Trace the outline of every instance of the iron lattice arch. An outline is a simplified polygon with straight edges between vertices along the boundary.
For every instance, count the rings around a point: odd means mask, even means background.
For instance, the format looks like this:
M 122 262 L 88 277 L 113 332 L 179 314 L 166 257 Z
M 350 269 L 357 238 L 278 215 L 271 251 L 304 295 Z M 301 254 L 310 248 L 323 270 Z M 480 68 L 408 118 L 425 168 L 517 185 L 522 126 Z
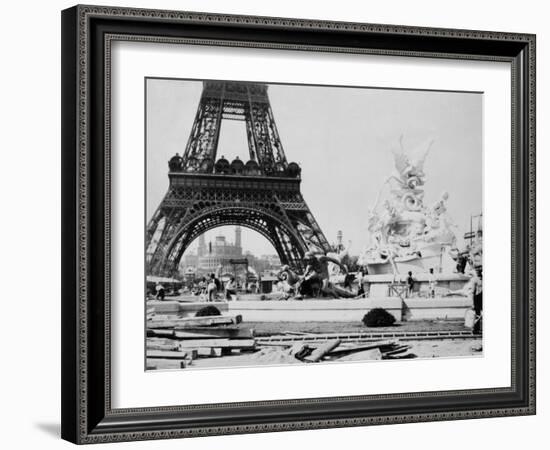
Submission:
M 147 267 L 150 274 L 173 277 L 178 271 L 179 263 L 185 251 L 194 239 L 210 229 L 225 225 L 240 225 L 259 232 L 274 246 L 282 263 L 300 271 L 304 253 L 309 250 L 318 253 L 328 252 L 331 248 L 300 193 L 301 169 L 297 163 L 288 163 L 276 128 L 267 93 L 267 86 L 261 84 L 229 82 L 206 82 L 188 143 L 183 156 L 176 155 L 168 161 L 170 187 L 147 227 Z M 250 160 L 245 163 L 237 158 L 231 163 L 222 156 L 217 160 L 217 144 L 222 119 L 241 120 L 246 122 Z

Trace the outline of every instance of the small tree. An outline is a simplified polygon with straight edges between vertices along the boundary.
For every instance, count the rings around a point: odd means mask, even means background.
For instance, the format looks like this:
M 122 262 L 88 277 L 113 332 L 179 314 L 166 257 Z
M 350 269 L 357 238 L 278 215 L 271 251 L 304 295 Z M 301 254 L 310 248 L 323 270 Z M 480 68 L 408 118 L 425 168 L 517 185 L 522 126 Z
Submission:
M 390 326 L 394 324 L 396 320 L 394 316 L 382 308 L 373 308 L 364 316 L 362 321 L 366 327 L 379 327 Z
M 214 316 L 220 316 L 221 314 L 220 310 L 216 307 L 211 305 L 209 305 L 200 309 L 196 312 L 195 317 Z

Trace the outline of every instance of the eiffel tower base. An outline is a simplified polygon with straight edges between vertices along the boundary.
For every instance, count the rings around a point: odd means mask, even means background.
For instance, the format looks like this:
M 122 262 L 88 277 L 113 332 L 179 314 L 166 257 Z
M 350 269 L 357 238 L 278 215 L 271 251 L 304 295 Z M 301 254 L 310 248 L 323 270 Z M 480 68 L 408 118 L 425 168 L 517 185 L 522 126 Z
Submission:
M 329 251 L 330 247 L 303 198 L 300 191 L 300 178 L 268 178 L 261 176 L 218 175 L 214 174 L 191 174 L 183 172 L 171 172 L 169 176 L 170 180 L 170 188 L 148 227 L 148 274 L 171 277 L 177 274 L 179 263 L 185 251 L 198 236 L 211 229 L 228 225 L 239 225 L 256 231 L 265 237 L 274 247 L 283 265 L 289 265 L 293 270 L 303 270 L 303 257 L 306 251 L 321 253 Z

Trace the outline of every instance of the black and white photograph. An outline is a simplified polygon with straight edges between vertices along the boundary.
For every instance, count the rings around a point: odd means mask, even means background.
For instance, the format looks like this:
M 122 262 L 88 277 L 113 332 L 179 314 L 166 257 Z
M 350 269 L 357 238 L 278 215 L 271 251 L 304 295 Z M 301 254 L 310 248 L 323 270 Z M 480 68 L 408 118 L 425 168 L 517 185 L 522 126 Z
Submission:
M 241 81 L 158 78 L 145 78 L 145 241 L 144 308 L 146 316 L 145 370 L 182 370 L 356 362 L 411 359 L 483 357 L 483 92 L 378 88 L 374 86 L 333 86 Z

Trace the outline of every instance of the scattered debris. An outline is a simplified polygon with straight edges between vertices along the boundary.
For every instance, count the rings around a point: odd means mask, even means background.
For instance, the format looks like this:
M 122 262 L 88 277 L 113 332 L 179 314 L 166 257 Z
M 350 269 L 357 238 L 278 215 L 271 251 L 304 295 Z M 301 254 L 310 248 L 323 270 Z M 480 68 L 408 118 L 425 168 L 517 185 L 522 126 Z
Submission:
M 312 352 L 310 355 L 305 357 L 303 361 L 312 362 L 318 362 L 326 355 L 340 345 L 341 341 L 336 339 L 336 340 L 326 342 L 321 344 L 316 348 Z
M 201 360 L 224 357 L 232 358 L 227 360 L 229 364 L 306 364 L 330 361 L 359 361 L 413 358 L 417 356 L 410 352 L 411 346 L 402 343 L 401 340 L 419 339 L 424 337 L 437 338 L 437 333 L 430 332 L 428 337 L 418 333 L 368 332 L 342 334 L 332 333 L 327 334 L 293 331 L 285 331 L 281 334 L 256 337 L 253 329 L 242 325 L 242 317 L 222 314 L 215 306 L 208 305 L 197 311 L 194 317 L 182 317 L 178 314 L 148 314 L 147 327 L 147 368 L 152 370 L 189 368 Z M 394 317 L 383 309 L 375 310 L 375 322 L 387 324 Z
M 290 354 L 299 360 L 304 360 L 304 358 L 308 356 L 312 353 L 312 349 L 308 345 L 299 343 L 294 345 L 290 348 Z

